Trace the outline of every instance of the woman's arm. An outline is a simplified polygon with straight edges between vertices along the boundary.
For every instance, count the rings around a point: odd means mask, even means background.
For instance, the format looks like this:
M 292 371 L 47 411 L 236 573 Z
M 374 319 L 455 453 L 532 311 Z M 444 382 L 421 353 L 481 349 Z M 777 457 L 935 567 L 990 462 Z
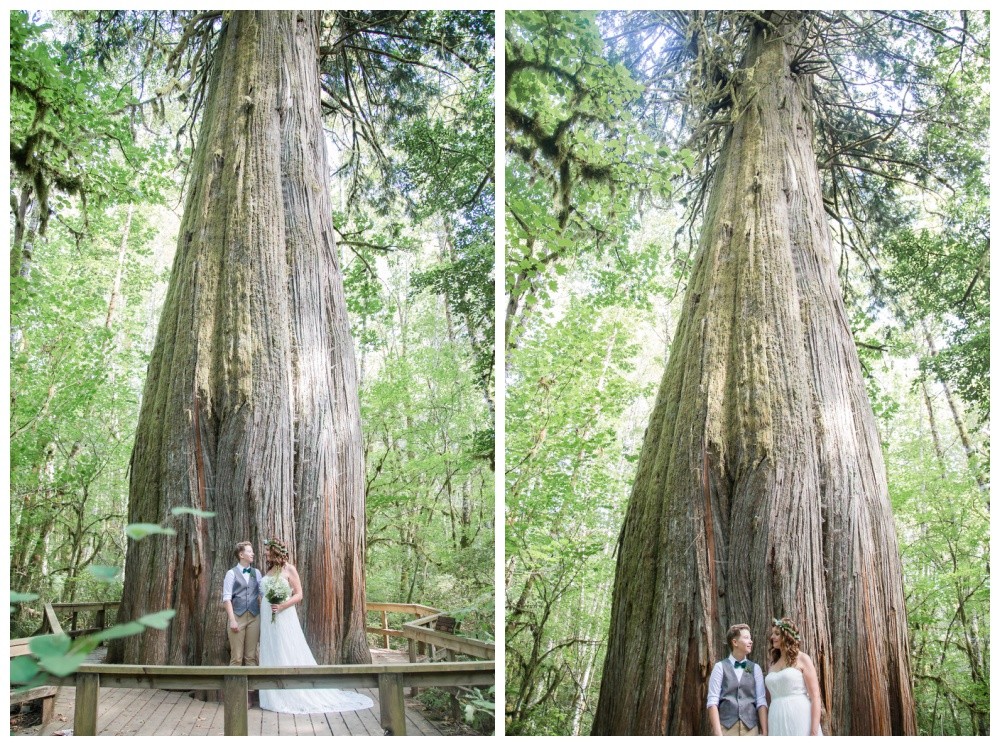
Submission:
M 803 674 L 805 684 L 809 697 L 811 705 L 811 735 L 816 736 L 820 735 L 820 724 L 822 705 L 818 679 L 814 665 L 809 656 L 803 653 L 799 653 L 798 658 L 801 662 L 801 670 Z

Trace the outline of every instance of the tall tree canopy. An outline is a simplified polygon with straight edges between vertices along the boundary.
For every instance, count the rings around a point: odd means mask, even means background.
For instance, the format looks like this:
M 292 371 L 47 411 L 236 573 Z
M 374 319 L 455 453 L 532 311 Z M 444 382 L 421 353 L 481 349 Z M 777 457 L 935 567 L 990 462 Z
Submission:
M 987 332 L 988 292 L 984 290 L 988 232 L 947 230 L 963 216 L 969 226 L 984 226 L 987 171 L 984 77 L 988 62 L 983 14 L 754 12 L 611 12 L 600 17 L 608 63 L 621 63 L 644 88 L 618 120 L 636 119 L 624 132 L 653 137 L 667 152 L 691 151 L 695 158 L 674 185 L 675 204 L 686 208 L 678 231 L 659 245 L 687 294 L 647 431 L 617 552 L 614 598 L 607 612 L 610 630 L 593 733 L 703 733 L 705 689 L 712 662 L 723 654 L 725 629 L 732 622 L 749 621 L 759 642 L 766 638 L 771 617 L 785 613 L 798 619 L 820 674 L 827 733 L 910 733 L 916 730 L 903 573 L 870 393 L 879 394 L 871 369 L 880 353 L 900 349 L 890 330 L 929 324 L 934 345 L 955 349 L 952 384 L 963 369 L 989 370 L 980 343 Z M 563 590 L 538 591 L 533 569 L 509 563 L 508 634 L 555 619 Z M 541 50 L 555 44 L 568 59 L 586 60 L 595 49 L 575 36 L 559 45 L 546 30 L 568 24 L 586 25 L 583 14 L 511 14 L 507 62 L 518 59 L 517 34 L 527 35 L 522 47 Z M 515 685 L 531 675 L 559 690 L 558 659 L 574 673 L 578 698 L 585 696 L 591 668 L 577 666 L 540 631 L 534 644 L 547 653 L 516 671 Z M 546 429 L 508 458 L 517 484 L 530 468 L 543 468 L 537 454 L 556 436 Z M 508 117 L 509 170 L 531 160 L 516 143 L 518 125 Z M 542 550 L 539 537 L 528 535 L 517 559 L 536 564 Z M 943 351 L 929 352 L 926 370 L 948 383 Z M 572 211 L 595 213 L 586 191 L 571 196 Z M 578 271 L 570 288 L 547 273 L 553 292 L 579 293 Z M 966 403 L 984 413 L 987 403 L 966 385 Z M 930 265 L 955 277 L 943 288 L 925 269 Z M 578 636 L 558 644 L 581 652 L 594 642 Z M 686 267 L 684 242 L 698 243 L 695 261 Z M 516 253 L 508 270 L 508 291 L 517 280 Z M 510 376 L 518 391 L 521 371 L 515 354 Z M 508 713 L 529 722 L 538 712 L 527 708 Z M 961 311 L 927 314 L 934 302 Z M 969 154 L 967 168 L 954 169 L 957 153 Z M 948 236 L 933 246 L 915 237 Z

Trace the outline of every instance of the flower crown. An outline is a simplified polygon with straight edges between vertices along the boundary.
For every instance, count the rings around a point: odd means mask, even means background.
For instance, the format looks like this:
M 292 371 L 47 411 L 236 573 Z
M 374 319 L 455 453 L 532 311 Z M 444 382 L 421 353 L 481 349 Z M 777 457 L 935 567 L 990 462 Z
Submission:
M 783 632 L 796 641 L 800 641 L 800 635 L 798 631 L 793 628 L 790 622 L 784 619 L 773 618 L 773 626 L 780 629 Z
M 276 539 L 269 539 L 264 542 L 264 546 L 269 549 L 274 549 L 280 557 L 287 558 L 288 554 L 288 549 L 284 544 Z

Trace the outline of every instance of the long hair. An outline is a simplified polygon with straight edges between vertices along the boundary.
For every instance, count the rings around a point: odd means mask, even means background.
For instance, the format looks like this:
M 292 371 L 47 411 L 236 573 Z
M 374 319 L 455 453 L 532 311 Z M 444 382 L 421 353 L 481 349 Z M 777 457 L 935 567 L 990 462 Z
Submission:
M 800 636 L 798 628 L 792 620 L 786 617 L 773 620 L 773 628 L 777 630 L 781 638 L 779 648 L 772 648 L 771 653 L 772 665 L 780 659 L 783 651 L 787 657 L 789 666 L 794 667 L 800 650 L 799 645 Z

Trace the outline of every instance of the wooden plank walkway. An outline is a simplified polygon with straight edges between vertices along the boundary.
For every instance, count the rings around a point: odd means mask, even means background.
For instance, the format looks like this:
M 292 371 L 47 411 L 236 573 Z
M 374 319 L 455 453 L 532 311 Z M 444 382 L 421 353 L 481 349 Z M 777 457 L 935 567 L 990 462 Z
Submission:
M 98 709 L 98 736 L 223 736 L 223 704 L 219 702 L 202 702 L 183 692 L 157 690 L 104 688 L 100 690 Z M 339 713 L 297 715 L 265 711 L 255 706 L 248 712 L 248 734 L 254 736 L 383 736 L 377 689 L 354 689 L 376 702 L 372 709 Z M 73 729 L 75 687 L 63 686 L 56 697 L 53 718 L 37 735 L 47 736 Z M 407 736 L 440 736 L 449 735 L 415 709 L 407 697 Z M 408 660 L 405 653 L 372 649 L 373 663 L 400 663 Z

